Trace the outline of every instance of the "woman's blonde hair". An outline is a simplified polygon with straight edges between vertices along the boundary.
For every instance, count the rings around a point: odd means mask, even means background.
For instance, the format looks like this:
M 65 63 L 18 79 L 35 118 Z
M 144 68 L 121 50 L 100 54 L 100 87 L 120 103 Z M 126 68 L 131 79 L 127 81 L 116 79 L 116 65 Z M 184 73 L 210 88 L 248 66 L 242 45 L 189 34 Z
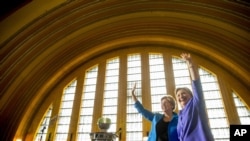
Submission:
M 193 94 L 189 88 L 185 87 L 179 87 L 181 88 L 176 88 L 175 91 L 175 96 L 179 90 L 183 90 L 190 94 L 192 97 L 193 95 Z
M 174 112 L 175 109 L 176 107 L 176 100 L 174 99 L 175 98 L 170 95 L 165 95 L 167 96 L 163 96 L 161 99 L 161 102 L 164 98 L 165 99 L 174 107 L 172 108 Z

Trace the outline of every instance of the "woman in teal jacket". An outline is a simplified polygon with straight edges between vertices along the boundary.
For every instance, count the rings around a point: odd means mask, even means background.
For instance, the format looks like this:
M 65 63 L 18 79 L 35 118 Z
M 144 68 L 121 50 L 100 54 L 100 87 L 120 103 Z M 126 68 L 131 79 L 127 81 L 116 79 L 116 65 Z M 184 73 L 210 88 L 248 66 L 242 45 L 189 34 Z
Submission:
M 176 106 L 176 102 L 174 98 L 172 96 L 168 95 L 162 97 L 161 102 L 161 106 L 163 113 L 163 114 L 158 113 L 154 113 L 144 108 L 142 104 L 138 101 L 135 95 L 136 84 L 132 90 L 132 99 L 133 99 L 135 103 L 135 107 L 140 114 L 145 118 L 150 121 L 151 121 L 152 125 L 151 126 L 151 130 L 148 137 L 148 141 L 180 141 L 178 140 L 177 129 L 178 116 L 177 114 L 173 112 Z

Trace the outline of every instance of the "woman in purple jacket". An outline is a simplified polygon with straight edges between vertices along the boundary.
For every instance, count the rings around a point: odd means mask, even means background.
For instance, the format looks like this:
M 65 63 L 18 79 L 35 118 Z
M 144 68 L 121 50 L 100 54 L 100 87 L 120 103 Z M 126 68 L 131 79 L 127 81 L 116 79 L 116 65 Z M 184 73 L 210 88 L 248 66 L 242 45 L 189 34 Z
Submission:
M 150 121 L 151 121 L 152 125 L 151 126 L 151 130 L 149 134 L 148 141 L 180 141 L 178 140 L 177 129 L 178 116 L 177 114 L 173 112 L 176 106 L 176 102 L 174 98 L 172 96 L 168 95 L 162 97 L 161 102 L 161 106 L 163 113 L 164 114 L 156 113 L 152 113 L 152 112 L 145 109 L 139 101 L 138 101 L 136 96 L 135 95 L 136 84 L 135 84 L 133 89 L 132 90 L 132 98 L 135 103 L 135 107 L 137 110 L 142 116 Z
M 182 109 L 179 112 L 179 118 L 177 128 L 178 136 L 180 140 L 181 141 L 214 141 L 213 136 L 210 129 L 206 112 L 205 103 L 204 99 L 200 80 L 197 67 L 192 61 L 191 55 L 186 53 L 182 53 L 181 56 L 183 60 L 185 60 L 188 66 L 192 81 L 192 88 L 193 92 L 192 94 L 191 90 L 185 87 L 181 88 L 177 88 L 175 92 L 177 101 L 180 105 Z

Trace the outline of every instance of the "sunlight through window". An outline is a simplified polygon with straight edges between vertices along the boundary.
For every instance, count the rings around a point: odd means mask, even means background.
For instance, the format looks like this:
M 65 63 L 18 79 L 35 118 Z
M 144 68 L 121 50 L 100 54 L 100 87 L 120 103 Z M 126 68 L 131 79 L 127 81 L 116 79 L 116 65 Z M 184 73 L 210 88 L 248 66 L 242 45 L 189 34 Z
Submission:
M 161 98 L 167 94 L 166 89 L 166 85 L 165 72 L 163 58 L 162 54 L 150 53 L 149 55 L 149 59 L 150 77 L 150 81 L 151 97 L 152 111 L 155 112 L 162 112 L 160 102 L 161 104 Z
M 220 91 L 217 80 L 215 76 L 204 69 L 200 68 L 199 67 L 199 72 L 203 90 L 204 97 L 206 105 L 211 129 L 214 136 L 214 139 L 217 141 L 224 141 L 229 139 L 229 126 L 226 115 L 224 106 L 223 101 L 221 97 Z
M 52 107 L 53 106 L 50 106 L 47 111 L 45 117 L 44 117 L 42 122 L 41 123 L 39 128 L 36 134 L 36 136 L 35 141 L 46 141 L 46 137 L 48 137 L 45 135 L 48 135 L 47 131 L 48 131 L 50 119 L 51 119 Z
M 117 113 L 117 107 L 118 93 L 119 75 L 119 65 L 120 65 L 118 56 L 117 58 L 113 58 L 107 61 L 106 70 L 105 82 L 104 95 L 103 107 L 102 116 L 105 117 L 106 117 L 111 119 L 111 123 L 110 127 L 108 131 L 111 132 L 116 132 Z
M 134 107 L 134 102 L 132 101 L 131 94 L 131 90 L 136 82 L 136 84 L 137 89 L 136 90 L 136 95 L 139 101 L 141 101 L 141 56 L 138 54 L 130 54 L 132 55 L 128 55 L 127 66 L 127 87 L 128 85 L 127 92 L 127 110 L 126 133 L 126 139 L 130 141 L 141 141 L 143 136 L 142 133 L 142 117 L 137 111 Z
M 57 126 L 56 136 L 55 139 L 56 141 L 60 141 L 67 140 L 68 134 L 69 134 L 68 132 L 70 125 L 71 116 L 74 99 L 75 94 L 76 86 L 77 81 L 75 79 L 73 82 L 64 89 L 63 97 L 62 98 L 60 111 Z
M 243 103 L 239 97 L 234 93 L 233 92 L 233 96 L 235 104 L 239 117 L 241 124 L 244 124 L 249 125 L 250 123 L 250 110 L 248 109 L 247 108 Z
M 78 133 L 77 140 L 80 141 L 84 140 L 85 141 L 90 141 L 90 133 L 92 128 L 93 116 L 94 107 L 94 103 L 96 92 L 96 87 L 98 70 L 98 66 L 94 66 L 94 67 L 86 71 L 85 75 L 85 79 L 83 89 L 82 101 L 80 114 L 78 126 Z

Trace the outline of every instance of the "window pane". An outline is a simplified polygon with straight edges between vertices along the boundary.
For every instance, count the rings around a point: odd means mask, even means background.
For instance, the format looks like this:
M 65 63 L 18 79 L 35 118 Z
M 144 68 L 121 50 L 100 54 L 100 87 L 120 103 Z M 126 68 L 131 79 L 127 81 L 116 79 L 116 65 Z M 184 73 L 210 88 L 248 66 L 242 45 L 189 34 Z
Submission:
M 250 124 L 250 110 L 248 109 L 247 108 L 238 96 L 234 93 L 233 92 L 233 96 L 234 100 L 237 110 L 240 120 L 241 124 Z
M 219 88 L 217 80 L 215 76 L 209 72 L 204 69 L 200 68 L 199 71 L 201 81 L 203 90 L 204 97 L 206 105 L 208 111 L 208 115 L 211 129 L 215 140 L 221 140 L 228 139 L 229 141 L 229 135 L 230 134 L 226 133 L 229 132 L 229 126 L 228 121 L 226 115 L 224 106 L 223 101 L 221 97 Z M 217 129 L 223 129 L 222 132 L 217 132 L 219 133 L 214 134 L 215 132 L 213 131 L 222 131 Z M 212 98 L 210 95 L 211 93 L 213 96 Z M 228 131 L 226 132 L 223 131 Z
M 48 132 L 49 125 L 50 119 L 51 121 L 52 106 L 50 106 L 46 112 L 46 113 L 42 121 L 39 126 L 39 128 L 36 133 L 35 141 L 45 141 L 46 139 L 46 135 L 48 134 L 47 130 Z
M 191 81 L 188 69 L 186 64 L 183 60 L 173 57 L 172 60 L 172 62 L 174 73 L 175 86 L 178 87 L 187 87 L 191 90 L 192 90 L 191 83 Z M 180 110 L 180 105 L 179 108 Z
M 135 93 L 139 101 L 140 100 L 141 102 L 141 56 L 138 54 L 130 54 L 132 55 L 128 55 L 127 66 L 128 66 L 127 71 L 127 107 L 126 126 L 126 140 L 131 141 L 141 141 L 142 139 L 142 117 L 137 111 L 134 107 L 134 102 L 132 101 L 131 94 L 131 90 L 136 82 L 136 93 Z
M 64 89 L 64 93 L 63 94 L 61 103 L 60 112 L 58 119 L 58 123 L 56 131 L 55 141 L 60 141 L 67 140 L 69 127 L 70 125 L 70 121 L 73 104 L 74 97 L 76 88 L 77 81 L 75 80 L 74 80 Z M 68 108 L 65 108 L 66 107 Z
M 118 87 L 119 81 L 118 83 L 119 77 L 119 68 L 120 64 L 119 59 L 118 57 L 110 59 L 106 62 L 106 73 L 105 80 L 104 97 L 102 115 L 104 117 L 111 118 L 111 124 L 109 129 L 107 130 L 110 132 L 116 132 L 117 110 L 118 91 Z
M 95 66 L 93 67 L 87 71 L 86 71 L 85 75 L 82 98 L 80 116 L 79 114 L 80 118 L 78 125 L 77 140 L 80 141 L 84 140 L 85 141 L 90 141 L 90 135 L 89 135 L 92 129 L 92 125 L 93 119 L 92 120 L 93 114 L 94 103 L 96 87 L 98 72 L 98 66 Z
M 162 112 L 160 102 L 161 104 L 161 97 L 165 96 L 166 94 L 166 83 L 164 66 L 163 55 L 158 53 L 150 53 L 149 56 L 149 61 L 150 79 L 151 96 L 152 106 L 152 111 L 155 112 Z

